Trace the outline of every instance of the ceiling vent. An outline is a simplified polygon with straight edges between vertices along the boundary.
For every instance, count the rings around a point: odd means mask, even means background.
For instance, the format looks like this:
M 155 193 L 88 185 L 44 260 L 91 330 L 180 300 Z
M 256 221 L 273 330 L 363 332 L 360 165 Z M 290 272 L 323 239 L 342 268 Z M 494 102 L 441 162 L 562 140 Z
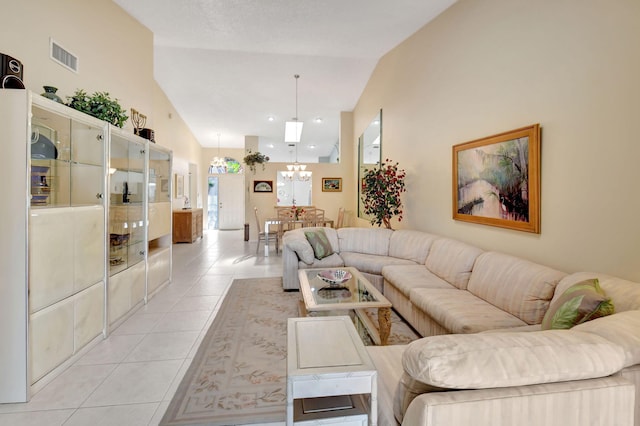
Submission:
M 50 58 L 64 67 L 74 72 L 78 73 L 78 58 L 73 54 L 64 48 L 52 39 L 50 39 Z

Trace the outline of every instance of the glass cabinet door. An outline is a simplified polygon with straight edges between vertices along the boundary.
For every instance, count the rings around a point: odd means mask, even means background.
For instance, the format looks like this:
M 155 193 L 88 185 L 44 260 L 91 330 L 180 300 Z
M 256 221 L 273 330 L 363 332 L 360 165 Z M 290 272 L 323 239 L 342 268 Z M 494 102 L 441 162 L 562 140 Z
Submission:
M 145 238 L 145 228 L 143 202 L 145 195 L 144 175 L 145 153 L 143 144 L 128 140 L 112 132 L 110 155 L 110 170 L 109 194 L 110 206 L 109 215 L 110 249 L 110 276 L 143 261 L 146 249 Z
M 166 202 L 170 201 L 170 181 L 171 177 L 170 172 L 171 165 L 170 160 L 170 153 L 155 149 L 150 146 L 149 149 L 149 171 L 148 194 L 148 200 L 150 203 L 161 202 Z
M 74 206 L 95 204 L 101 202 L 103 189 L 102 183 L 103 179 L 103 168 L 105 152 L 103 130 L 87 125 L 73 121 L 71 121 L 71 205 Z
M 31 207 L 53 207 L 103 204 L 104 172 L 104 126 L 84 123 L 35 105 L 32 109 L 30 148 L 31 152 Z

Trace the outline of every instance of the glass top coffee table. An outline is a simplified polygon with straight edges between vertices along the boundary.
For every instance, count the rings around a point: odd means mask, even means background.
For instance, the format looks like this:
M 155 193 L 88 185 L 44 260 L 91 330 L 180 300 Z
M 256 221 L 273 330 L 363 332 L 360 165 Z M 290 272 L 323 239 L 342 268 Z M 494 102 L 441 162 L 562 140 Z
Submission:
M 367 330 L 376 345 L 386 345 L 391 329 L 391 304 L 356 268 L 350 267 L 340 268 L 304 269 L 299 270 L 300 286 L 304 304 L 302 315 L 317 313 L 330 313 L 334 311 L 341 315 L 340 311 L 353 310 Z M 363 310 L 369 308 L 378 308 L 378 325 L 377 328 Z

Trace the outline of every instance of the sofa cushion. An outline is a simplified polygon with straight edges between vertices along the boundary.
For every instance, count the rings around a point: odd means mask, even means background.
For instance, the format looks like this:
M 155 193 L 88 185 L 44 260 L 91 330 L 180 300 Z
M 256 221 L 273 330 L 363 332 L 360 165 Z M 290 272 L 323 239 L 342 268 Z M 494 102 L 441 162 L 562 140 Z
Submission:
M 562 381 L 579 380 L 607 376 L 619 371 L 624 365 L 624 352 L 621 347 L 595 334 L 570 330 L 547 330 L 527 333 L 497 333 L 433 336 L 415 341 L 409 344 L 403 355 L 403 367 L 409 376 L 429 385 L 449 389 L 473 389 L 518 386 Z
M 468 291 L 501 309 L 511 313 L 529 324 L 536 324 L 541 323 L 557 284 L 566 274 L 557 270 L 516 257 L 496 252 L 485 252 L 477 258 L 467 287 Z
M 413 288 L 424 287 L 428 288 L 455 289 L 452 285 L 428 270 L 423 264 L 418 265 L 387 265 L 382 268 L 382 274 L 386 281 L 393 286 L 408 298 L 410 297 L 410 292 Z
M 376 255 L 385 256 L 389 255 L 389 243 L 393 230 L 382 228 L 339 228 L 337 232 L 339 244 L 339 252 L 352 252 Z
M 466 289 L 473 266 L 476 259 L 483 251 L 478 248 L 452 239 L 444 238 L 439 238 L 434 241 L 425 262 L 426 267 L 433 273 L 460 289 Z
M 451 333 L 459 333 L 463 334 L 480 332 L 486 330 L 504 328 L 519 327 L 527 324 L 520 319 L 490 304 L 478 297 L 465 290 L 451 289 L 413 288 L 410 293 L 411 302 Z
M 615 311 L 619 313 L 624 311 L 640 309 L 640 283 L 625 280 L 600 273 L 590 272 L 579 272 L 568 275 L 561 280 L 557 287 L 551 303 L 554 303 L 563 293 L 566 289 L 575 284 L 587 279 L 598 278 L 600 286 L 611 299 L 615 307 Z
M 640 310 L 630 310 L 597 319 L 580 324 L 571 329 L 572 332 L 584 332 L 596 334 L 622 347 L 625 352 L 625 367 L 637 364 L 640 364 Z
M 577 283 L 573 285 L 563 292 L 562 296 L 552 302 L 544 317 L 541 325 L 543 330 L 552 329 L 569 329 L 578 324 L 614 313 L 614 306 L 610 299 L 599 286 L 598 278 L 593 278 Z
M 292 231 L 288 231 L 285 235 L 283 242 L 286 246 L 295 252 L 298 257 L 298 259 L 308 265 L 311 265 L 314 261 L 314 252 L 312 246 L 304 235 L 305 234 L 296 233 Z
M 395 258 L 387 256 L 383 256 L 353 252 L 341 252 L 340 255 L 343 259 L 346 266 L 354 267 L 360 271 L 378 275 L 381 275 L 383 267 L 387 265 L 415 265 L 415 263 L 409 260 Z
M 325 232 L 323 229 L 318 229 L 311 231 L 305 231 L 305 235 L 314 252 L 314 257 L 317 259 L 322 259 L 334 253 L 332 249 L 331 245 Z
M 345 266 L 343 260 L 337 253 L 333 253 L 333 254 L 322 259 L 318 259 L 314 258 L 311 264 L 307 264 L 301 260 L 298 264 L 299 269 L 320 268 L 325 268 L 340 267 Z
M 435 235 L 424 232 L 412 230 L 396 230 L 390 235 L 389 252 L 389 256 L 410 260 L 420 264 L 424 264 L 432 244 L 439 237 Z

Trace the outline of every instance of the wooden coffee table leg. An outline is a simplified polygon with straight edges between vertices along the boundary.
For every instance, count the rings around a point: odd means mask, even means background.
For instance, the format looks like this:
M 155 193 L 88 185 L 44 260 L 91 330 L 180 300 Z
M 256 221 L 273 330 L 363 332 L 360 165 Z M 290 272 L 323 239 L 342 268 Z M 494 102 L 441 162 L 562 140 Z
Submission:
M 379 333 L 380 337 L 381 345 L 387 345 L 387 341 L 390 334 L 391 324 L 391 308 L 385 307 L 381 307 L 383 308 L 378 308 L 378 313 Z

